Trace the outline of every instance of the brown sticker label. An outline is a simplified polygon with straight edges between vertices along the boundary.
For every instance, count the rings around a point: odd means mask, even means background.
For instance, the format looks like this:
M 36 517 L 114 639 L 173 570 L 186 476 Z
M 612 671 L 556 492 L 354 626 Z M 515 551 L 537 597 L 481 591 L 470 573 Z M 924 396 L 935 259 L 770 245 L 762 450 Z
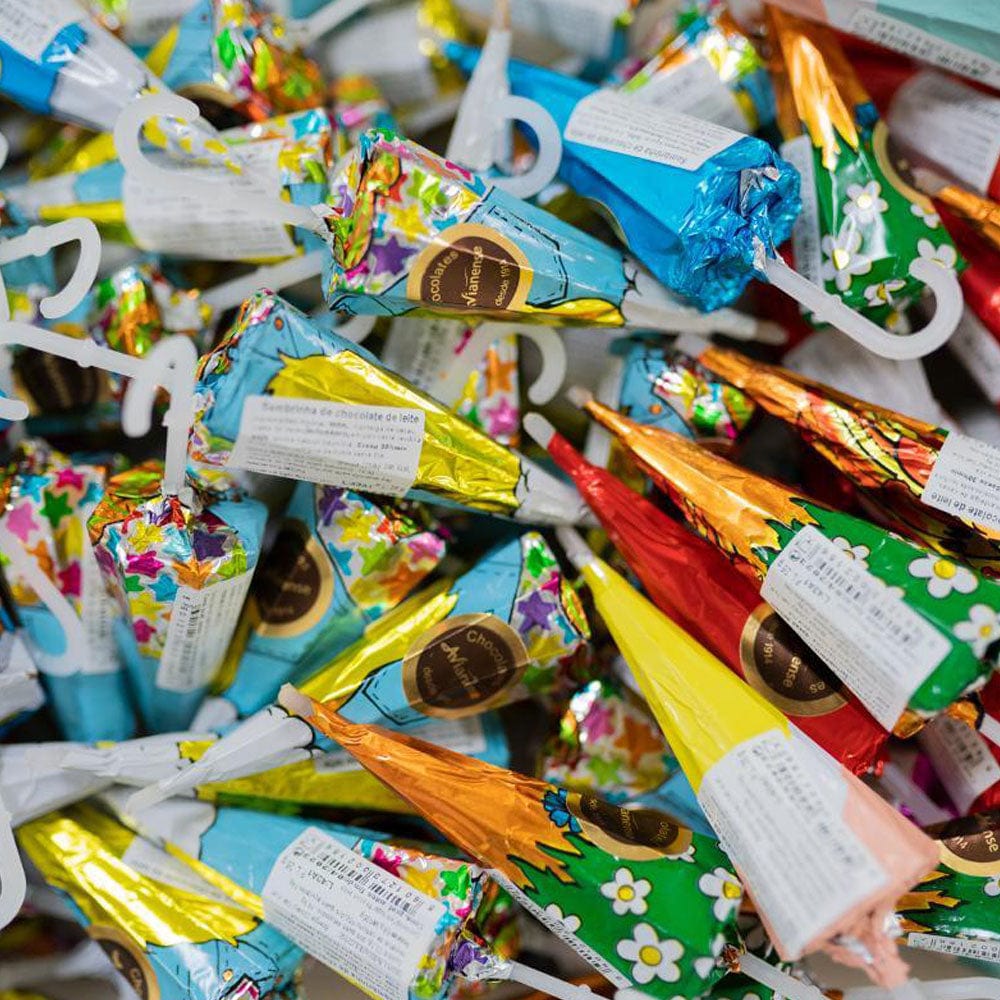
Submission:
M 943 862 L 953 869 L 962 873 L 977 876 L 992 876 L 1000 873 L 1000 829 L 997 825 L 997 813 L 968 817 L 957 822 L 961 832 L 943 839 L 939 842 L 940 855 Z
M 403 659 L 403 683 L 406 696 L 411 705 L 432 716 L 454 718 L 478 713 L 505 700 L 511 689 L 520 681 L 528 662 L 528 654 L 521 637 L 505 622 L 491 614 L 476 613 L 456 616 L 439 623 L 414 642 Z
M 690 846 L 692 839 L 691 831 L 666 814 L 655 810 L 641 808 L 631 809 L 614 805 L 590 793 L 570 793 L 566 799 L 569 810 L 579 821 L 584 834 L 589 840 L 618 857 L 633 860 L 651 860 L 665 856 L 675 856 L 681 854 Z
M 440 233 L 432 243 L 418 255 L 412 266 L 407 282 L 407 297 L 431 306 L 479 312 L 501 312 L 514 311 L 526 302 L 533 275 L 527 257 L 509 238 L 482 224 L 465 223 L 450 227 Z
M 837 710 L 846 703 L 841 682 L 800 637 L 773 610 L 767 603 L 758 606 L 745 624 L 740 643 L 741 662 L 747 682 L 785 714 L 799 717 L 824 715 Z
M 99 944 L 120 974 L 124 977 L 141 1000 L 160 1000 L 160 990 L 155 974 L 149 961 L 137 942 L 117 928 L 93 925 L 87 929 L 87 934 Z
M 305 632 L 319 621 L 329 604 L 333 589 L 333 577 L 330 560 L 321 543 L 302 521 L 289 519 L 282 524 L 268 554 L 258 567 L 254 579 L 252 597 L 258 623 L 255 630 L 261 635 L 272 637 L 291 637 Z

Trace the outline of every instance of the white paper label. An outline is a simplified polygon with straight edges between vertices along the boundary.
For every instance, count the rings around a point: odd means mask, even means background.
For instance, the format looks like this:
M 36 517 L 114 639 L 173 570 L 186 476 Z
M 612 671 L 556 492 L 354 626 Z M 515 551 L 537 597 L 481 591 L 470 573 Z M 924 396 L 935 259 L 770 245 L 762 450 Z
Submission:
M 995 404 L 1000 404 L 1000 343 L 980 321 L 973 311 L 966 306 L 962 319 L 948 343 L 951 350 L 959 358 L 969 374 L 989 401 Z
M 422 390 L 432 394 L 439 379 L 447 373 L 457 356 L 457 351 L 468 324 L 462 321 L 434 316 L 415 320 L 402 317 L 394 320 L 382 355 L 383 363 Z
M 609 57 L 616 19 L 629 10 L 629 4 L 621 0 L 512 0 L 510 7 L 511 25 L 521 31 L 550 39 L 573 51 L 603 59 Z M 459 0 L 459 6 L 487 18 L 493 14 L 493 0 Z
M 434 744 L 467 756 L 478 756 L 487 750 L 487 739 L 481 718 L 474 716 L 451 720 L 440 720 L 421 726 L 419 734 L 420 738 Z M 319 773 L 337 773 L 359 770 L 361 766 L 353 756 L 345 750 L 339 748 L 314 758 L 314 770 Z
M 911 696 L 949 651 L 949 641 L 854 559 L 810 525 L 798 532 L 769 568 L 760 595 L 788 623 L 863 703 L 882 726 L 891 730 L 907 706 Z
M 564 131 L 564 139 L 595 148 L 611 151 L 691 171 L 699 169 L 707 159 L 741 139 L 743 135 L 730 129 L 683 114 L 659 108 L 655 109 L 630 95 L 607 90 L 599 90 L 581 100 L 576 106 Z
M 228 647 L 252 579 L 252 572 L 245 572 L 234 578 L 216 583 L 202 589 L 180 586 L 175 596 L 166 639 L 156 675 L 156 685 L 164 690 L 182 693 L 195 691 L 206 686 L 212 679 Z
M 945 168 L 958 179 L 981 193 L 985 193 L 1000 158 L 1000 98 L 982 93 L 960 82 L 933 71 L 923 71 L 901 86 L 893 98 L 888 117 L 890 131 L 924 156 Z
M 236 468 L 386 495 L 403 496 L 415 482 L 423 440 L 424 414 L 417 408 L 340 404 L 327 401 L 257 395 L 245 399 L 239 434 L 228 464 Z
M 188 196 L 147 183 L 127 173 L 123 185 L 123 198 L 126 221 L 137 246 L 151 251 L 227 261 L 281 258 L 294 255 L 297 251 L 287 227 L 282 223 L 262 218 L 252 211 L 236 212 L 228 201 L 213 200 L 210 194 L 199 191 Z M 216 183 L 225 185 L 227 191 L 234 189 L 278 200 L 282 191 L 278 159 L 283 139 L 236 144 L 234 151 L 244 166 L 244 173 L 238 176 L 224 166 L 188 165 L 175 159 L 165 162 L 168 170 L 190 172 L 193 188 Z
M 906 943 L 909 947 L 964 958 L 969 958 L 992 962 L 1000 962 L 1000 940 L 991 941 L 970 939 L 911 932 L 907 935 Z
M 81 617 L 87 642 L 87 655 L 81 660 L 80 671 L 86 674 L 100 674 L 114 672 L 120 665 L 113 629 L 114 623 L 120 612 L 115 600 L 106 591 L 100 567 L 89 543 L 85 540 L 85 550 L 82 556 L 82 612 Z
M 968 813 L 975 800 L 1000 779 L 1000 769 L 985 740 L 976 730 L 956 719 L 942 716 L 931 721 L 920 734 L 920 742 L 949 796 L 963 815 Z
M 422 893 L 346 847 L 319 829 L 310 827 L 284 849 L 269 874 L 262 893 L 265 919 L 313 956 L 365 990 L 385 1000 L 407 1000 L 410 985 L 435 937 L 437 923 L 446 911 L 443 904 Z
M 633 985 L 631 981 L 612 965 L 599 953 L 584 942 L 559 919 L 553 914 L 542 907 L 499 871 L 493 870 L 489 873 L 498 882 L 528 911 L 539 921 L 561 940 L 576 952 L 611 983 L 620 989 L 627 989 Z
M 22 55 L 33 61 L 38 61 L 55 36 L 65 27 L 84 19 L 84 14 L 80 7 L 69 0 L 0 0 L 0 41 L 9 45 Z
M 137 835 L 122 856 L 123 863 L 146 877 L 184 891 L 192 893 L 232 906 L 236 905 L 230 897 L 203 879 L 190 867 L 161 848 L 145 840 Z
M 845 822 L 843 813 L 848 791 L 840 773 L 800 736 L 790 739 L 777 730 L 744 741 L 714 765 L 705 775 L 697 797 L 722 845 L 753 889 L 754 905 L 766 917 L 790 958 L 798 956 L 807 942 L 885 883 L 888 877 L 875 858 Z
M 807 135 L 802 135 L 786 142 L 780 148 L 780 154 L 801 174 L 800 193 L 802 209 L 793 226 L 792 237 L 794 259 L 797 270 L 810 281 L 822 286 L 821 272 L 820 225 L 818 200 L 815 177 L 812 139 Z
M 656 75 L 640 88 L 630 93 L 636 100 L 654 107 L 664 107 L 741 132 L 746 132 L 750 126 L 733 94 L 723 82 L 707 58 L 699 53 L 686 62 Z
M 1000 530 L 1000 448 L 982 441 L 952 432 L 948 436 L 936 459 L 921 497 L 923 503 L 936 509 Z
M 971 50 L 940 38 L 913 25 L 870 8 L 861 7 L 854 12 L 845 29 L 849 33 L 864 38 L 884 47 L 900 52 L 913 59 L 934 65 L 957 74 L 975 79 L 994 87 L 1000 85 L 1000 63 Z

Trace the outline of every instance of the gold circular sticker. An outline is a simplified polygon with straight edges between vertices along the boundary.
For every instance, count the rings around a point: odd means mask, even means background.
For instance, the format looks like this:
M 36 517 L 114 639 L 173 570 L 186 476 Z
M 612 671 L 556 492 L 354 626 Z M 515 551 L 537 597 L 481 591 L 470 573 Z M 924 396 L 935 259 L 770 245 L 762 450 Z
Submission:
M 623 859 L 641 861 L 683 854 L 693 841 L 691 831 L 666 814 L 653 809 L 619 807 L 590 793 L 571 793 L 566 798 L 568 809 L 580 823 L 584 836 L 596 845 Z
M 740 643 L 740 657 L 746 681 L 772 704 L 786 714 L 799 717 L 821 716 L 837 710 L 846 703 L 842 693 L 843 685 L 802 639 L 765 603 L 761 603 L 745 623 Z
M 160 990 L 155 973 L 147 957 L 136 941 L 117 928 L 91 924 L 86 933 L 101 946 L 114 966 L 125 978 L 141 1000 L 160 1000 Z
M 256 569 L 251 595 L 256 631 L 264 637 L 291 637 L 300 635 L 319 622 L 329 605 L 333 592 L 333 576 L 330 559 L 324 548 L 304 522 L 289 518 L 282 524 L 267 556 Z
M 974 816 L 958 822 L 968 829 L 957 835 L 939 840 L 939 852 L 943 863 L 958 872 L 972 876 L 991 877 L 1000 874 L 1000 833 L 996 827 L 997 813 Z
M 403 659 L 403 687 L 409 703 L 429 715 L 444 718 L 456 718 L 481 712 L 503 701 L 514 686 L 519 683 L 528 663 L 528 653 L 519 634 L 508 624 L 492 614 L 472 613 L 446 619 L 424 633 L 410 647 Z
M 474 223 L 463 223 L 449 227 L 437 234 L 434 239 L 414 260 L 407 281 L 407 297 L 431 306 L 446 307 L 464 311 L 513 312 L 525 304 L 532 283 L 533 273 L 527 257 L 511 239 L 486 226 Z

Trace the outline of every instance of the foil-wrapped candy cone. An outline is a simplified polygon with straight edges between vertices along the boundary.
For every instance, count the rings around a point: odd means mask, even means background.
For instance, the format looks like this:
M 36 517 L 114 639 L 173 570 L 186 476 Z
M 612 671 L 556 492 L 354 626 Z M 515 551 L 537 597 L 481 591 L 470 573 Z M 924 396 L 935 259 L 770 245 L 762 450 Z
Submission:
M 766 411 L 786 422 L 808 444 L 863 491 L 864 496 L 886 523 L 929 548 L 968 564 L 989 576 L 1000 576 L 1000 526 L 979 523 L 971 516 L 960 517 L 943 509 L 928 488 L 937 462 L 951 435 L 949 431 L 914 418 L 850 396 L 788 370 L 755 361 L 737 352 L 709 346 L 699 357 L 704 365 L 748 394 Z
M 651 996 L 695 995 L 708 990 L 727 970 L 718 960 L 725 946 L 739 941 L 734 921 L 743 891 L 715 839 L 694 833 L 663 812 L 619 808 L 591 794 L 581 794 L 471 760 L 415 738 L 349 722 L 328 707 L 286 687 L 281 701 L 354 755 L 363 765 L 405 797 L 446 836 L 480 863 L 492 869 L 515 898 L 620 989 L 634 987 Z
M 731 304 L 754 277 L 762 277 L 763 258 L 788 237 L 800 208 L 797 172 L 761 140 L 670 109 L 644 103 L 641 89 L 632 95 L 613 88 L 599 88 L 578 79 L 515 60 L 509 66 L 510 91 L 535 101 L 550 112 L 563 133 L 563 152 L 558 176 L 579 194 L 597 201 L 611 218 L 615 230 L 631 251 L 667 289 L 705 312 Z
M 445 554 L 446 544 L 417 504 L 389 504 L 346 489 L 301 482 L 295 488 L 270 547 L 261 560 L 238 626 L 213 687 L 213 694 L 230 705 L 234 718 L 243 718 L 273 702 L 282 684 L 298 680 L 303 663 L 316 662 L 317 654 L 329 660 L 361 638 L 367 626 L 403 600 L 433 571 Z
M 248 299 L 229 333 L 199 364 L 192 457 L 210 465 L 235 467 L 384 495 L 441 502 L 541 523 L 575 521 L 582 506 L 571 487 L 512 450 L 507 449 L 383 366 L 368 351 L 336 335 L 274 294 L 260 293 Z
M 303 666 L 302 689 L 312 697 L 335 704 L 347 718 L 404 727 L 472 716 L 529 696 L 558 694 L 574 688 L 588 657 L 589 627 L 573 591 L 567 586 L 552 551 L 540 535 L 530 532 L 491 551 L 458 580 L 440 579 L 372 622 L 358 641 L 338 655 Z M 325 753 L 336 748 L 276 704 L 246 719 L 185 770 L 140 792 L 135 807 L 209 783 L 234 779 Z
M 194 716 L 229 647 L 258 560 L 267 514 L 264 504 L 233 491 L 233 497 L 220 496 L 195 488 L 188 500 L 162 494 L 162 468 L 159 462 L 147 462 L 109 479 L 104 498 L 89 517 L 89 532 L 106 582 L 124 615 L 117 624 L 117 639 L 131 679 L 142 719 L 153 733 L 184 729 Z
M 642 469 L 675 500 L 691 526 L 763 581 L 762 595 L 838 676 L 883 727 L 907 736 L 966 693 L 984 685 L 995 665 L 975 626 L 980 607 L 1000 614 L 1000 586 L 972 570 L 865 521 L 801 497 L 788 487 L 742 468 L 667 430 L 642 426 L 592 400 L 585 403 L 588 412 L 619 439 Z
M 777 54 L 772 62 L 775 87 L 778 92 L 778 125 L 785 140 L 780 153 L 801 173 L 803 209 L 791 233 L 797 270 L 889 330 L 906 333 L 905 311 L 924 286 L 908 273 L 911 262 L 925 257 L 951 269 L 960 266 L 955 247 L 939 223 L 932 201 L 900 176 L 889 157 L 887 129 L 850 64 L 833 30 L 769 7 L 769 33 Z
M 753 133 L 773 122 L 775 114 L 775 99 L 765 64 L 751 40 L 724 6 L 701 10 L 691 8 L 678 18 L 685 23 L 676 35 L 665 40 L 653 56 L 629 76 L 622 89 L 647 103 L 667 107 L 742 132 Z
M 415 311 L 559 324 L 675 330 L 691 307 L 679 301 L 636 261 L 531 204 L 490 186 L 487 180 L 391 133 L 372 131 L 361 137 L 354 153 L 340 161 L 332 183 L 333 209 L 326 221 L 332 232 L 332 251 L 324 267 L 324 293 L 331 310 L 397 316 Z
M 293 230 L 281 222 L 233 212 L 230 204 L 218 205 L 204 190 L 207 185 L 223 180 L 255 196 L 266 195 L 302 206 L 323 202 L 328 194 L 328 173 L 332 169 L 334 133 L 328 114 L 318 109 L 272 118 L 256 124 L 231 128 L 219 134 L 219 148 L 242 162 L 239 174 L 213 163 L 189 167 L 193 192 L 183 195 L 126 175 L 123 165 L 114 157 L 105 162 L 8 187 L 4 197 L 29 222 L 50 222 L 84 215 L 94 221 L 107 239 L 126 242 L 153 253 L 188 256 L 197 259 L 259 261 L 278 260 L 320 248 L 323 241 L 314 234 Z
M 183 96 L 192 96 L 209 119 L 222 126 L 247 121 L 259 122 L 280 115 L 318 107 L 324 103 L 326 84 L 318 65 L 299 49 L 282 19 L 253 0 L 197 0 L 178 22 L 164 34 L 149 54 L 148 61 L 167 86 Z
M 6 533 L 53 583 L 82 621 L 82 649 L 70 644 L 53 612 L 41 600 L 29 581 L 9 566 L 6 573 L 30 649 L 40 671 L 55 719 L 66 737 L 74 740 L 123 739 L 134 734 L 135 720 L 113 634 L 118 609 L 105 592 L 96 555 L 86 531 L 87 520 L 102 498 L 106 470 L 100 466 L 79 463 L 31 438 L 23 442 L 2 485 L 5 503 L 1 523 Z
M 246 908 L 262 916 L 295 943 L 378 998 L 410 995 L 415 1000 L 438 1000 L 448 995 L 455 976 L 448 961 L 461 933 L 480 907 L 488 875 L 475 865 L 436 854 L 433 845 L 408 841 L 397 846 L 383 832 L 175 798 L 132 814 L 118 792 L 102 796 L 130 827 L 190 865 L 192 870 Z M 390 949 L 381 946 L 388 931 L 396 941 Z
M 934 844 L 865 785 L 791 726 L 777 709 L 735 675 L 585 547 L 572 531 L 560 528 L 560 536 L 592 592 L 599 609 L 720 839 L 725 845 L 782 960 L 791 961 L 818 949 L 828 950 L 836 959 L 862 967 L 880 984 L 892 988 L 905 980 L 906 970 L 884 925 L 897 897 L 934 866 Z
M 760 590 L 717 549 L 668 516 L 652 502 L 634 492 L 608 472 L 584 460 L 561 435 L 555 434 L 546 445 L 558 464 L 574 479 L 614 544 L 657 607 L 713 653 L 837 761 L 856 774 L 866 773 L 883 756 L 888 734 L 805 641 L 761 598 Z M 692 587 L 691 575 L 696 569 L 704 584 Z
M 98 941 L 142 997 L 160 996 L 161 1000 L 221 1000 L 225 998 L 264 995 L 293 983 L 304 953 L 261 918 L 235 903 L 165 851 L 142 838 L 93 805 L 83 804 L 48 814 L 19 828 L 18 844 L 48 884 L 71 902 L 74 916 L 92 938 Z

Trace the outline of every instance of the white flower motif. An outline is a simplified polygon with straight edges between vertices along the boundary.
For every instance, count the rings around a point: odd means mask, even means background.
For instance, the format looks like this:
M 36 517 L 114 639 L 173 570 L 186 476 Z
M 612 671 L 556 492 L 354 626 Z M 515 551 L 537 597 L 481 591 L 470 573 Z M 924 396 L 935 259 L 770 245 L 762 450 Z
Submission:
M 645 898 L 651 890 L 651 884 L 648 880 L 642 879 L 636 881 L 628 868 L 622 867 L 615 872 L 613 881 L 601 885 L 600 890 L 603 896 L 612 900 L 612 908 L 615 914 L 620 916 L 630 913 L 637 915 L 643 915 L 648 908 Z
M 718 966 L 718 959 L 721 954 L 726 943 L 726 939 L 724 935 L 718 933 L 711 943 L 711 955 L 698 958 L 693 963 L 694 970 L 700 978 L 707 979 Z
M 680 942 L 674 939 L 659 940 L 653 928 L 648 922 L 635 925 L 632 938 L 619 941 L 617 945 L 617 952 L 620 957 L 632 963 L 632 978 L 642 986 L 657 978 L 665 982 L 677 982 L 680 977 L 680 971 L 677 961 L 683 954 L 684 949 Z
M 990 644 L 1000 638 L 1000 613 L 985 604 L 977 604 L 970 607 L 968 620 L 956 624 L 953 631 L 957 637 L 971 644 L 976 657 L 982 657 Z
M 674 855 L 670 855 L 672 860 L 677 860 L 689 863 L 694 863 L 695 851 L 695 845 L 692 843 L 681 853 Z
M 853 228 L 843 230 L 836 237 L 828 234 L 821 240 L 821 249 L 826 259 L 822 262 L 821 276 L 824 281 L 834 281 L 838 290 L 842 292 L 847 291 L 850 287 L 853 276 L 865 274 L 871 270 L 871 260 L 858 252 L 862 242 L 861 234 Z
M 983 890 L 986 895 L 993 897 L 1000 895 L 1000 874 L 989 881 L 983 886 Z
M 936 229 L 941 223 L 940 216 L 932 209 L 928 211 L 920 204 L 913 202 L 910 207 L 911 213 L 923 221 L 930 229 Z
M 713 911 L 717 920 L 725 920 L 731 912 L 737 908 L 742 897 L 742 888 L 741 884 L 732 873 L 721 867 L 716 867 L 713 872 L 704 874 L 699 878 L 698 887 L 701 892 L 710 898 L 714 898 Z
M 905 288 L 905 281 L 898 279 L 889 279 L 889 280 L 868 285 L 864 290 L 864 296 L 868 306 L 874 307 L 893 303 L 893 293 Z
M 854 545 L 846 538 L 842 536 L 838 536 L 832 540 L 834 544 L 850 558 L 858 562 L 862 567 L 867 568 L 867 558 L 870 554 L 869 548 L 863 544 Z
M 545 914 L 563 926 L 567 930 L 574 934 L 580 928 L 581 922 L 580 917 L 572 914 L 564 915 L 560 908 L 557 904 L 550 904 L 544 909 Z
M 954 269 L 957 262 L 957 252 L 952 244 L 943 244 L 938 248 L 928 239 L 924 238 L 918 241 L 917 250 L 920 258 L 932 261 L 947 269 Z
M 928 591 L 931 596 L 939 599 L 947 597 L 953 591 L 964 594 L 972 593 L 977 587 L 977 577 L 968 569 L 934 554 L 929 554 L 910 563 L 908 567 L 909 574 L 915 578 L 928 580 Z
M 892 333 L 899 335 L 909 334 L 912 330 L 912 326 L 905 311 L 910 305 L 912 300 L 908 298 L 896 306 L 886 317 L 883 324 L 886 330 Z
M 844 214 L 859 224 L 868 224 L 876 220 L 879 214 L 887 211 L 889 205 L 880 195 L 881 188 L 879 182 L 873 180 L 863 186 L 855 184 L 849 185 L 846 191 L 849 201 L 844 207 Z

